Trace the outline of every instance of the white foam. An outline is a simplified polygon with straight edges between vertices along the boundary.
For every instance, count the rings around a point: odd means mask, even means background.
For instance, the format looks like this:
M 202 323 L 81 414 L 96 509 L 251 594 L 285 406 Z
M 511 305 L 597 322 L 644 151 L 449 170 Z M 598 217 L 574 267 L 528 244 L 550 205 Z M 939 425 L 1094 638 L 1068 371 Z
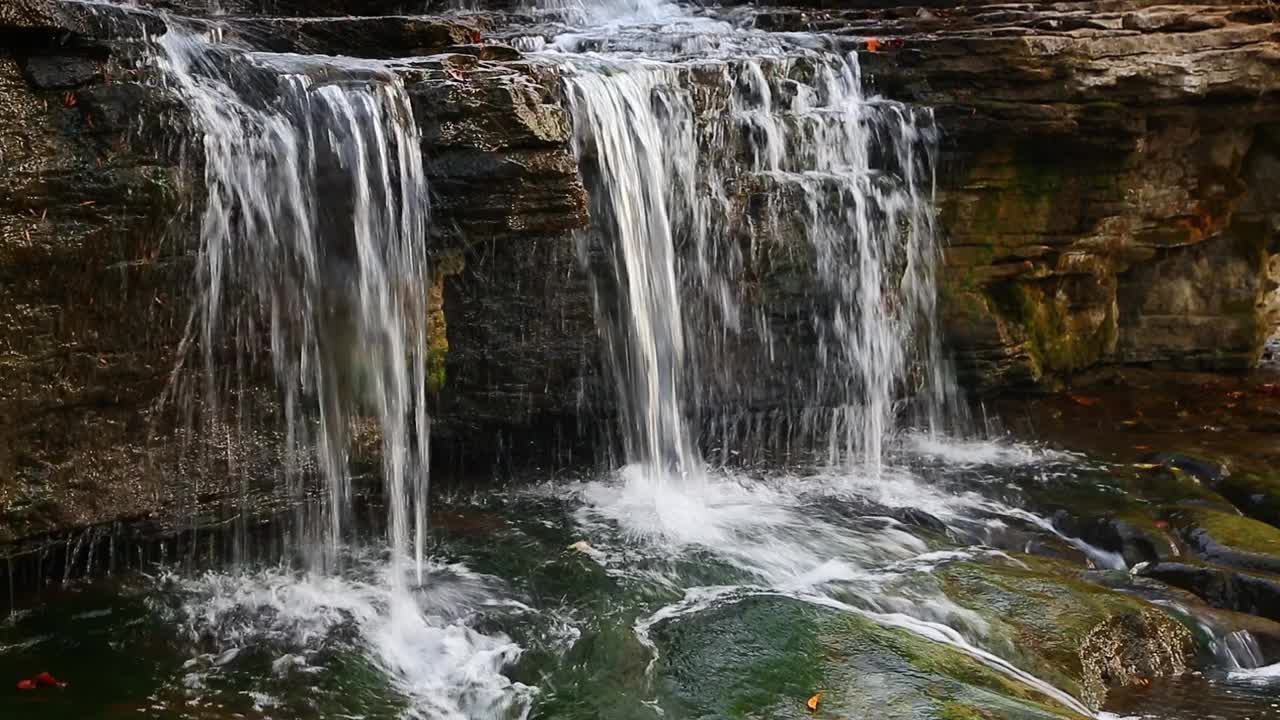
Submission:
M 520 657 L 522 649 L 504 634 L 483 634 L 468 626 L 467 618 L 479 608 L 497 604 L 513 604 L 493 593 L 494 581 L 457 566 L 431 566 L 427 592 L 413 594 L 396 588 L 385 570 L 366 580 L 271 570 L 249 573 L 209 573 L 192 579 L 169 578 L 185 596 L 182 615 L 188 632 L 194 637 L 213 640 L 220 652 L 195 659 L 184 683 L 198 693 L 205 675 L 233 662 L 239 649 L 268 641 L 288 651 L 272 665 L 277 674 L 311 670 L 309 659 L 339 627 L 355 626 L 361 651 L 371 663 L 386 673 L 390 684 L 410 699 L 412 717 L 428 720 L 466 720 L 476 718 L 525 718 L 536 690 L 508 679 L 502 672 Z
M 867 501 L 890 509 L 921 509 L 947 524 L 971 523 L 977 518 L 1018 520 L 1061 536 L 1045 518 L 974 494 L 953 494 L 929 485 L 903 468 L 885 468 L 877 479 L 856 470 L 825 470 L 806 476 L 786 475 L 755 479 L 725 471 L 708 471 L 685 477 L 669 476 L 645 466 L 629 466 L 608 479 L 579 485 L 578 494 L 585 504 L 577 511 L 581 528 L 595 551 L 590 557 L 610 571 L 622 575 L 637 574 L 683 592 L 683 598 L 636 623 L 636 636 L 657 656 L 650 634 L 652 626 L 754 595 L 779 595 L 863 616 L 951 646 L 1028 685 L 1072 709 L 1087 714 L 1077 700 L 981 647 L 991 628 L 980 615 L 951 601 L 930 577 L 933 570 L 941 564 L 1003 553 L 988 548 L 940 549 L 923 541 L 898 520 L 868 511 Z M 676 564 L 635 562 L 646 553 L 670 560 L 706 553 L 729 566 L 729 585 L 685 587 L 678 576 L 662 576 Z M 1017 458 L 1041 463 L 1049 454 L 983 443 L 969 457 L 1012 463 Z M 1105 567 L 1125 567 L 1122 558 L 1062 535 Z
M 1079 455 L 1030 444 L 1014 442 L 1007 439 L 962 439 L 928 433 L 912 432 L 903 434 L 903 446 L 907 451 L 939 460 L 951 466 L 976 466 L 1001 467 L 1072 462 L 1078 462 L 1083 458 Z
M 1277 663 L 1257 668 L 1236 670 L 1229 673 L 1229 677 L 1234 680 L 1242 680 L 1260 684 L 1269 684 L 1275 682 L 1280 682 L 1280 663 Z

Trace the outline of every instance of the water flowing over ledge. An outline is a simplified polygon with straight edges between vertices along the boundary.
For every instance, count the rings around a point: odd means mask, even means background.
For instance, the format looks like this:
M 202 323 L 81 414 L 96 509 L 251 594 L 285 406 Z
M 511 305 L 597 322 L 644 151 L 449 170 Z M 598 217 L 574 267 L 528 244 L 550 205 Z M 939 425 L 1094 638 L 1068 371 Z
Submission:
M 244 407 L 248 373 L 269 354 L 284 409 L 284 478 L 292 495 L 301 498 L 309 475 L 320 478 L 327 495 L 315 518 L 299 518 L 297 549 L 307 552 L 311 568 L 322 571 L 336 561 L 350 512 L 352 424 L 357 414 L 374 414 L 379 422 L 393 564 L 400 567 L 412 553 L 421 576 L 426 511 L 429 429 L 426 407 L 426 232 L 428 201 L 418 130 L 404 86 L 394 74 L 370 64 L 285 56 L 262 56 L 217 42 L 216 29 L 204 36 L 174 24 L 156 42 L 159 70 L 190 109 L 203 152 L 205 188 L 197 276 L 199 295 L 186 341 L 202 355 L 202 389 L 181 388 L 181 364 L 175 372 L 176 400 L 190 405 L 187 417 L 200 415 L 204 432 L 256 422 L 255 409 Z
M 249 531 L 232 525 L 241 557 L 214 573 L 177 572 L 145 585 L 142 621 L 180 630 L 156 655 L 188 656 L 149 709 L 231 706 L 256 715 L 304 712 L 434 718 L 714 715 L 742 700 L 717 702 L 746 676 L 717 670 L 718 658 L 751 669 L 752 653 L 778 637 L 818 637 L 809 666 L 851 656 L 872 665 L 825 702 L 839 711 L 885 706 L 876 683 L 926 675 L 957 694 L 932 714 L 997 706 L 1017 717 L 1095 716 L 1113 678 L 1130 678 L 1133 652 L 1154 678 L 1185 671 L 1191 652 L 1190 619 L 1204 620 L 1205 609 L 1144 585 L 1148 568 L 1098 529 L 1066 519 L 1055 493 L 1072 492 L 1102 504 L 1115 489 L 1097 478 L 1131 471 L 1044 448 L 945 436 L 963 423 L 938 327 L 937 121 L 932 110 L 869 93 L 859 57 L 816 35 L 747 28 L 672 4 L 624 3 L 536 8 L 557 30 L 510 37 L 528 61 L 464 35 L 449 36 L 449 56 L 375 61 L 255 49 L 253 32 L 222 34 L 239 23 L 158 17 L 169 31 L 144 43 L 163 82 L 189 112 L 204 186 L 193 310 L 169 397 L 203 439 L 255 433 L 264 417 L 273 425 L 279 487 L 298 509 L 280 522 L 284 551 L 261 568 Z M 623 456 L 581 480 L 446 502 L 427 527 L 428 370 L 446 262 L 429 265 L 428 170 L 444 161 L 420 150 L 459 141 L 498 142 L 449 114 L 475 101 L 519 107 L 522 169 L 550 166 L 561 142 L 577 165 L 559 173 L 585 185 L 592 223 L 577 233 L 577 259 L 588 276 Z M 1043 587 L 1094 614 L 1074 670 L 1009 640 L 1041 617 L 1017 592 L 1039 595 Z M 1197 628 L 1232 681 L 1267 682 L 1266 651 L 1249 629 L 1205 621 Z M 780 418 L 740 420 L 759 398 L 751 374 L 764 368 L 789 369 Z M 758 256 L 809 270 L 798 288 L 766 287 Z M 774 697 L 779 716 L 801 710 L 799 699 L 835 675 L 808 678 Z M 381 446 L 381 471 L 362 476 L 356 461 L 362 423 Z M 481 90 L 462 81 L 520 61 L 519 78 Z M 757 440 L 784 436 L 786 464 L 756 463 Z M 94 559 L 97 536 L 68 545 L 67 579 L 80 556 Z M 187 564 L 219 531 L 194 525 Z M 272 18 L 271 22 L 317 38 L 305 18 Z M 281 408 L 249 390 L 265 373 Z M 1079 609 L 1042 605 L 1059 629 Z M 380 479 L 384 503 L 354 496 Z M 1078 562 L 1088 582 L 1054 563 Z M 778 305 L 800 321 L 780 327 Z M 808 362 L 770 364 L 798 353 Z

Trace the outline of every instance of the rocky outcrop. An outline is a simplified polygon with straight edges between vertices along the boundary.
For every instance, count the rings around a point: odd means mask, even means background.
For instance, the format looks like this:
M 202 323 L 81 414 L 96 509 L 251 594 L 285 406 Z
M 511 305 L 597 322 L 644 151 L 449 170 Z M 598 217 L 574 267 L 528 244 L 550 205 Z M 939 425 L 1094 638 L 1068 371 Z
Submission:
M 1273 9 L 1254 3 L 1170 6 L 1133 2 L 997 5 L 833 12 L 847 33 L 901 39 L 863 57 L 864 68 L 883 94 L 935 106 L 945 137 L 942 214 L 947 236 L 944 325 L 964 370 L 979 385 L 1049 380 L 1103 363 L 1136 363 L 1222 369 L 1255 365 L 1273 325 L 1266 296 L 1275 288 L 1266 259 L 1277 250 L 1280 204 L 1271 188 L 1280 166 L 1280 48 Z M 823 23 L 829 11 L 808 11 L 809 23 Z
M 187 423 L 173 394 L 185 391 L 176 374 L 189 324 L 195 208 L 200 162 L 182 141 L 185 112 L 136 58 L 135 39 L 159 21 L 143 12 L 27 1 L 0 7 L 0 35 L 8 41 L 0 58 L 0 103 L 10 120 L 0 135 L 5 173 L 0 182 L 0 542 L 110 520 L 181 516 L 248 500 L 266 511 L 275 454 L 271 434 L 233 433 L 201 450 L 198 462 L 182 463 L 176 436 Z M 559 78 L 545 67 L 522 62 L 510 48 L 474 44 L 477 20 L 382 20 L 326 36 L 317 20 L 231 22 L 232 32 L 271 33 L 272 23 L 293 23 L 279 34 L 298 46 L 283 49 L 335 51 L 338 38 L 394 54 L 428 51 L 432 56 L 400 66 L 422 129 L 433 203 L 432 361 L 439 463 L 467 464 L 480 472 L 517 451 L 518 438 L 496 439 L 494 434 L 534 425 L 534 416 L 554 419 L 533 434 L 540 442 L 570 423 L 581 389 L 560 376 L 595 363 L 592 305 L 570 233 L 586 223 L 586 196 L 570 149 L 568 120 L 559 100 Z M 243 499 L 229 462 L 268 482 Z M 386 37 L 415 36 L 412 47 L 387 46 Z M 268 391 L 258 404 L 269 410 L 273 402 Z
M 0 109 L 6 117 L 0 135 L 0 325 L 0 539 L 147 512 L 157 501 L 144 477 L 150 410 L 165 386 L 186 315 L 183 287 L 191 266 L 165 230 L 181 213 L 183 178 L 175 162 L 136 119 L 162 115 L 166 101 L 110 61 L 110 46 L 65 29 L 75 19 L 52 14 L 44 3 L 20 2 L 0 7 Z

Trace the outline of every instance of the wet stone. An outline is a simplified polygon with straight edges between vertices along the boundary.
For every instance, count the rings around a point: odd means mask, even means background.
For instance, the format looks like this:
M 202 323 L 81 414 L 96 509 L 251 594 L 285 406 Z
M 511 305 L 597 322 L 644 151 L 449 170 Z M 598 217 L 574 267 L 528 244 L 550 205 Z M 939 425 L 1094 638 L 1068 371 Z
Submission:
M 1230 569 L 1208 565 L 1168 562 L 1161 562 L 1135 567 L 1134 572 L 1192 592 L 1215 607 L 1261 616 L 1276 621 L 1280 621 L 1280 576 Z
M 933 720 L 983 717 L 1034 720 L 1080 717 L 969 656 L 947 646 L 936 644 L 900 629 L 881 626 L 868 619 L 778 597 L 751 597 L 662 624 L 652 632 L 659 648 L 659 672 L 666 691 L 695 717 L 796 719 L 814 717 L 805 705 L 807 699 L 822 690 L 818 717 L 888 717 Z
M 1171 516 L 1170 523 L 1176 526 L 1181 534 L 1200 557 L 1215 564 L 1270 573 L 1280 573 L 1280 530 L 1267 524 L 1240 515 L 1210 510 L 1179 510 Z
M 98 80 L 101 76 L 101 69 L 98 63 L 92 59 L 77 55 L 64 55 L 38 54 L 27 57 L 21 64 L 25 76 L 34 87 L 44 90 L 63 90 L 76 88 Z
M 1237 508 L 1247 516 L 1280 528 L 1280 475 L 1266 474 L 1248 471 L 1237 471 L 1215 483 L 1216 490 L 1234 503 Z
M 1100 707 L 1110 687 L 1127 685 L 1162 676 L 1178 674 L 1186 670 L 1195 650 L 1190 631 L 1158 607 L 1138 598 L 1120 595 L 1080 578 L 1072 568 L 1049 560 L 1024 557 L 1006 565 L 962 563 L 949 564 L 939 570 L 943 589 L 951 599 L 981 615 L 991 626 L 989 640 L 1010 657 L 1020 658 L 1033 671 L 1067 689 L 1092 707 Z

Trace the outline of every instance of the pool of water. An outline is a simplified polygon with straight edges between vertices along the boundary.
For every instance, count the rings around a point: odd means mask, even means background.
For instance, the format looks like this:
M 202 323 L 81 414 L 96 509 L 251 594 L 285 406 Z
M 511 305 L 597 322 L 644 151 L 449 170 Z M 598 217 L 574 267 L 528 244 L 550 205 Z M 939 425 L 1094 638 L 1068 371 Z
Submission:
M 1110 468 L 1067 453 L 1003 442 L 961 443 L 918 437 L 902 443 L 882 477 L 814 470 L 717 470 L 680 478 L 633 466 L 602 477 L 559 478 L 443 498 L 435 507 L 429 565 L 421 585 L 410 567 L 393 568 L 384 551 L 348 549 L 340 576 L 310 576 L 274 563 L 249 567 L 148 565 L 139 571 L 45 586 L 0 627 L 0 703 L 9 718 L 596 718 L 805 717 L 807 700 L 822 691 L 817 716 L 860 717 L 877 703 L 898 703 L 894 717 L 943 717 L 951 698 L 1003 711 L 1000 717 L 1054 717 L 1035 708 L 1051 705 L 1059 717 L 1086 712 L 1072 695 L 1027 667 L 981 613 L 950 598 L 936 571 L 951 563 L 1017 563 L 1023 550 L 1048 551 L 1069 567 L 1115 572 L 1123 560 L 1059 532 L 1025 498 L 1027 487 L 1044 486 L 1105 493 Z M 1280 680 L 1263 669 L 1230 676 L 1208 664 L 1207 673 L 1112 693 L 1108 711 L 1139 717 L 1273 718 Z M 998 679 L 1004 695 L 991 693 L 992 682 L 958 682 L 937 670 L 902 664 L 904 641 L 942 649 Z M 19 691 L 15 683 L 44 671 L 68 685 Z

